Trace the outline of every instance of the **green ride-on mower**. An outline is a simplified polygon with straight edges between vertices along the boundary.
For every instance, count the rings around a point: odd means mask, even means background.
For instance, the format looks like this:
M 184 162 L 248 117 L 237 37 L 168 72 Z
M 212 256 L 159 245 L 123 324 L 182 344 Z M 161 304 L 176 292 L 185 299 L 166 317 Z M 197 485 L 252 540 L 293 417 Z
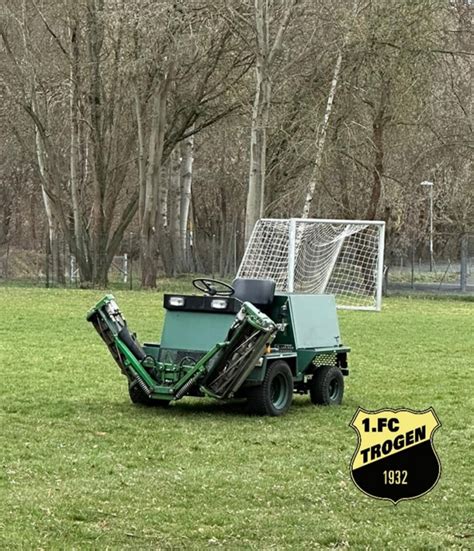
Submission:
M 87 317 L 106 344 L 127 380 L 131 401 L 138 404 L 165 406 L 186 396 L 210 397 L 221 400 L 245 398 L 249 410 L 255 414 L 276 416 L 284 414 L 291 405 L 294 393 L 309 394 L 312 403 L 326 405 L 339 404 L 343 398 L 344 382 L 343 376 L 348 375 L 347 355 L 349 351 L 341 342 L 334 295 L 320 294 L 298 294 L 286 292 L 275 292 L 275 282 L 271 279 L 257 279 L 238 277 L 231 285 L 212 279 L 194 279 L 193 284 L 202 295 L 164 294 L 165 320 L 160 343 L 140 343 L 130 330 L 113 296 L 108 294 L 90 310 Z

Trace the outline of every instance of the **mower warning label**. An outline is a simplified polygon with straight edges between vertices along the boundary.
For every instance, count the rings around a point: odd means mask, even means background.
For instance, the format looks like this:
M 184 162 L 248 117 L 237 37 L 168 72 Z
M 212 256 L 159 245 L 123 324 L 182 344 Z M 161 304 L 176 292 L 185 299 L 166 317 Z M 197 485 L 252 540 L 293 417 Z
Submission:
M 384 409 L 376 411 L 369 411 L 359 408 L 356 412 L 350 424 L 358 434 L 358 444 L 351 462 L 351 476 L 353 481 L 360 490 L 371 497 L 390 500 L 395 504 L 402 500 L 413 499 L 424 495 L 434 487 L 440 478 L 441 466 L 433 445 L 433 434 L 441 424 L 433 408 L 422 411 L 415 411 L 408 409 Z

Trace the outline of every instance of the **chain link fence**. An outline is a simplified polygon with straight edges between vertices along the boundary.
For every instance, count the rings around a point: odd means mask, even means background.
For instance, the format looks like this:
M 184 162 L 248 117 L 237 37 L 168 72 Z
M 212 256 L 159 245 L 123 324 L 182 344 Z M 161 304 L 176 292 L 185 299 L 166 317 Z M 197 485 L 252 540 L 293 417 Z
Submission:
M 414 245 L 401 252 L 385 250 L 384 288 L 386 292 L 425 291 L 432 293 L 474 293 L 474 232 L 465 235 L 441 234 L 435 236 L 432 259 L 428 244 Z M 64 243 L 60 243 L 56 256 L 44 249 L 40 250 L 29 250 L 7 245 L 0 246 L 0 284 L 13 284 L 49 287 L 80 287 L 81 283 L 77 263 Z M 237 272 L 244 250 L 243 234 L 239 232 L 220 233 L 202 230 L 198 232 L 187 232 L 187 255 L 180 270 L 176 271 L 175 276 L 198 274 L 216 278 L 232 279 Z M 141 278 L 138 239 L 131 233 L 125 240 L 119 255 L 115 256 L 108 272 L 108 281 L 113 286 L 126 289 L 140 289 Z M 158 278 L 165 277 L 163 264 L 159 259 L 158 268 Z
M 80 273 L 77 260 L 70 252 L 66 244 L 60 241 L 53 252 L 45 246 L 39 250 L 32 250 L 6 244 L 0 247 L 0 284 L 13 284 L 49 287 L 81 287 Z M 210 231 L 188 231 L 180 239 L 182 246 L 174 272 L 175 276 L 191 274 L 201 274 L 209 277 L 230 279 L 236 274 L 244 249 L 244 241 L 242 232 L 216 232 Z M 140 288 L 141 274 L 138 235 L 131 233 L 124 240 L 119 254 L 114 257 L 108 272 L 108 280 L 111 285 L 122 288 L 135 289 Z M 158 254 L 158 278 L 165 277 L 165 264 Z
M 474 234 L 467 233 L 462 235 L 454 234 L 440 234 L 435 237 L 432 255 L 427 245 L 414 245 L 403 254 L 387 252 L 385 262 L 385 287 L 386 291 L 395 290 L 410 290 L 436 292 L 444 292 L 465 293 L 474 292 Z
M 62 253 L 54 259 L 44 251 L 34 251 L 10 247 L 0 251 L 0 284 L 10 284 L 30 285 L 48 287 L 80 287 L 80 282 L 79 270 L 75 258 L 68 253 Z M 123 255 L 114 257 L 109 272 L 109 278 L 110 282 L 126 284 L 130 276 L 130 265 L 127 253 Z

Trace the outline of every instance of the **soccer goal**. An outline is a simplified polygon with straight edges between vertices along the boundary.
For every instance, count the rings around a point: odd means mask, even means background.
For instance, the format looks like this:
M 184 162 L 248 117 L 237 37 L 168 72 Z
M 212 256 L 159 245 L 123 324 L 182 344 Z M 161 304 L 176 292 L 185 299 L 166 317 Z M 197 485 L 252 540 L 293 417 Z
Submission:
M 335 294 L 338 308 L 365 310 L 381 310 L 384 240 L 385 222 L 375 221 L 308 219 L 260 219 L 255 226 L 236 277 L 264 279 L 268 278 L 275 279 L 277 290 L 305 294 Z

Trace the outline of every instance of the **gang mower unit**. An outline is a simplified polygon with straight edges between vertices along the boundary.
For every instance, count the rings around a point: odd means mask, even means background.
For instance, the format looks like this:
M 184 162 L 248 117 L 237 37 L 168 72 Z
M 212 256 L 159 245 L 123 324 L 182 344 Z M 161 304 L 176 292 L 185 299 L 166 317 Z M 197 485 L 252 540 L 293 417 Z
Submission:
M 186 396 L 206 396 L 218 399 L 245 398 L 250 411 L 259 414 L 277 416 L 285 413 L 291 404 L 294 393 L 309 393 L 312 403 L 329 405 L 341 403 L 344 387 L 343 376 L 348 374 L 347 358 L 348 348 L 341 344 L 334 296 L 328 295 L 306 295 L 287 293 L 275 293 L 275 282 L 270 279 L 237 278 L 232 285 L 210 279 L 194 279 L 193 284 L 203 295 L 164 294 L 165 320 L 160 343 L 140 343 L 130 330 L 112 295 L 107 295 L 86 315 L 107 345 L 113 357 L 126 377 L 132 403 L 165 406 Z

